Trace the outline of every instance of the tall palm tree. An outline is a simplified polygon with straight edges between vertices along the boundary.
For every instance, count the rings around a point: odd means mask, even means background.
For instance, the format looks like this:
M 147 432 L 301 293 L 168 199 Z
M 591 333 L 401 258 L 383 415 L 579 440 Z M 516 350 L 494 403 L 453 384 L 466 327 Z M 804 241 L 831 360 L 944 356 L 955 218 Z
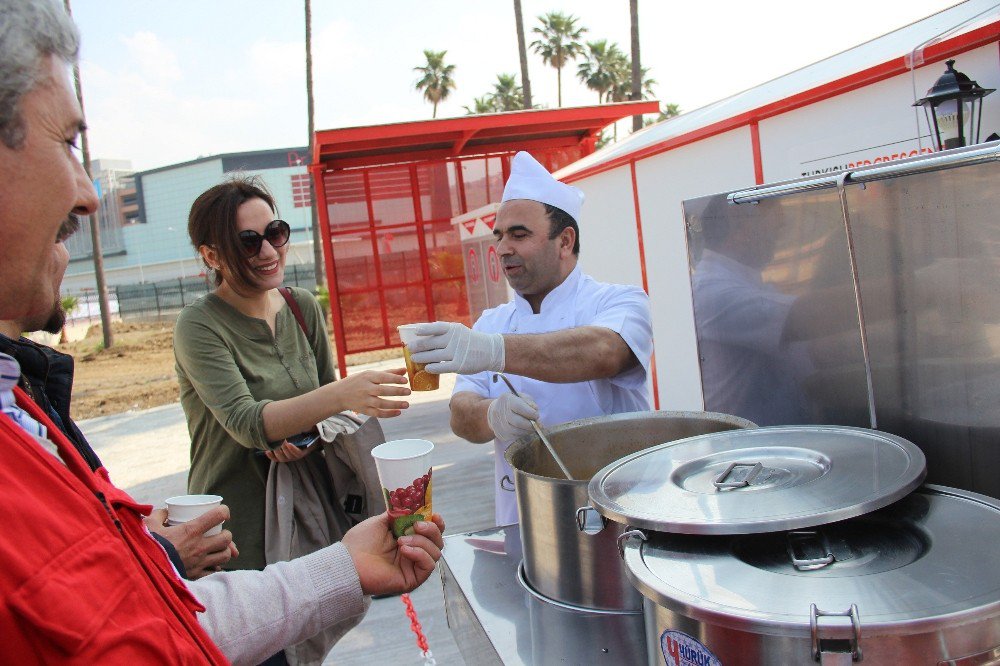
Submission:
M 626 56 L 619 66 L 618 72 L 619 77 L 606 95 L 606 99 L 611 102 L 622 102 L 630 99 L 632 90 L 631 73 L 631 63 Z M 649 68 L 641 68 L 642 86 L 641 91 L 642 99 L 650 99 L 656 96 L 653 89 L 657 84 L 656 80 L 648 76 Z M 614 126 L 614 140 L 617 141 L 617 122 Z
M 103 337 L 104 349 L 112 348 L 114 341 L 103 257 L 103 251 L 101 240 L 99 217 L 95 215 L 89 215 L 92 246 L 92 252 Z M 91 162 L 87 129 L 84 125 L 80 131 L 81 149 L 84 169 L 88 177 L 92 180 Z M 79 107 L 85 118 L 84 102 L 80 69 L 78 60 L 74 60 L 73 70 L 75 89 Z M 64 0 L 64 6 L 67 14 L 72 18 L 71 0 Z
M 638 0 L 630 0 L 631 52 L 631 100 L 641 100 L 643 88 L 640 54 L 638 11 Z M 633 132 L 642 128 L 642 114 L 633 116 Z
M 513 0 L 516 26 L 521 73 L 523 83 L 522 87 L 524 99 L 524 109 L 531 109 L 532 105 L 530 81 L 529 77 L 527 56 L 522 13 L 520 0 Z
M 561 71 L 568 60 L 574 59 L 583 52 L 583 46 L 579 41 L 583 33 L 588 30 L 584 27 L 577 27 L 578 18 L 572 15 L 566 15 L 561 12 L 554 11 L 538 17 L 542 27 L 533 27 L 533 32 L 541 36 L 530 45 L 534 51 L 542 57 L 544 63 L 557 69 L 557 76 L 558 106 L 561 107 Z
M 614 41 L 609 46 L 607 40 L 587 42 L 586 60 L 578 65 L 577 74 L 580 81 L 598 94 L 598 103 L 603 102 L 607 93 L 617 82 L 620 75 L 618 71 L 626 58 Z
M 314 134 L 314 103 L 312 65 L 312 27 L 311 0 L 304 0 L 305 23 L 306 77 L 307 112 L 308 154 L 311 158 L 312 153 Z M 317 287 L 324 284 L 324 273 L 323 252 L 318 221 L 318 208 L 315 195 L 315 188 L 311 176 L 309 182 L 311 209 L 312 238 L 313 244 L 314 278 Z
M 455 89 L 455 83 L 453 76 L 455 65 L 443 63 L 447 51 L 440 51 L 424 50 L 427 65 L 415 67 L 414 71 L 421 73 L 422 77 L 415 84 L 416 90 L 423 90 L 424 99 L 433 104 L 432 118 L 436 118 L 436 112 L 438 103 L 448 98 L 451 91 Z
M 497 75 L 497 80 L 494 84 L 494 90 L 492 94 L 492 98 L 494 106 L 497 111 L 508 111 L 519 110 L 525 108 L 525 103 L 523 91 L 517 83 L 515 74 L 509 74 L 503 73 Z

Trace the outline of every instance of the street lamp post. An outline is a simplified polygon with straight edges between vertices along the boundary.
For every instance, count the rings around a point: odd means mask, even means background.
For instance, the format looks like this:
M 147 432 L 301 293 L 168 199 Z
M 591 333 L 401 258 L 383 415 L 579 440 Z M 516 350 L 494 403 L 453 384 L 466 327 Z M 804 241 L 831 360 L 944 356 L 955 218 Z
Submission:
M 913 104 L 924 108 L 929 128 L 937 151 L 975 144 L 979 142 L 983 98 L 996 90 L 985 89 L 966 75 L 954 69 L 955 60 L 948 60 L 946 70 L 928 91 L 926 96 Z

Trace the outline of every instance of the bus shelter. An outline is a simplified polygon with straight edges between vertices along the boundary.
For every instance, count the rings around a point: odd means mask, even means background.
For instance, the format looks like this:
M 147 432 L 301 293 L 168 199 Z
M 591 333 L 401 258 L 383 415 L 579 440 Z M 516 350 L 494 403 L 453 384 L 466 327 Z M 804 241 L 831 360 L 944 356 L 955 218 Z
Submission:
M 441 320 L 471 323 L 460 237 L 451 219 L 500 199 L 509 171 L 510 158 L 519 150 L 526 150 L 553 172 L 593 152 L 602 127 L 630 115 L 658 112 L 658 102 L 627 102 L 597 106 L 519 111 L 444 119 L 316 131 L 310 170 L 315 187 L 339 370 L 346 375 L 346 355 L 398 346 L 397 324 Z

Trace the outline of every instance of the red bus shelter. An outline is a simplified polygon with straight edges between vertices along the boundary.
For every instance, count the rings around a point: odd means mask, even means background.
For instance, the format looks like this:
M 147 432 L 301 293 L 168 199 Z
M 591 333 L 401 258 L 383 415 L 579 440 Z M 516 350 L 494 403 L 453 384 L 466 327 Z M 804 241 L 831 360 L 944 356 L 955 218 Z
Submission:
M 601 129 L 624 116 L 658 112 L 658 102 L 627 102 L 597 106 L 519 111 L 444 119 L 316 131 L 310 172 L 315 186 L 340 376 L 346 375 L 346 355 L 398 346 L 397 324 L 441 320 L 470 322 L 459 234 L 450 221 L 455 216 L 499 200 L 509 173 L 509 160 L 518 150 L 526 150 L 553 172 L 594 151 Z

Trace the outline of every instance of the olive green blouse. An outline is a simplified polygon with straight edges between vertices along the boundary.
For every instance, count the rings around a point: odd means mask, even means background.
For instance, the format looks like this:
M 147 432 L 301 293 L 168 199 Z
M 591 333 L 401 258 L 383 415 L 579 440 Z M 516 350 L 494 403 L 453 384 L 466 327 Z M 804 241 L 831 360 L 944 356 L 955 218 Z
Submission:
M 321 307 L 309 290 L 292 287 L 292 293 L 301 310 L 310 336 L 304 334 L 287 304 L 277 313 L 274 336 L 264 320 L 246 316 L 212 292 L 183 309 L 176 321 L 173 344 L 182 405 L 191 438 L 191 466 L 188 482 L 188 493 L 221 495 L 232 513 L 227 525 L 241 554 L 229 563 L 229 568 L 258 569 L 265 567 L 264 550 L 265 487 L 270 461 L 254 452 L 274 448 L 265 439 L 262 415 L 264 406 L 272 401 L 296 397 L 335 380 L 331 347 Z

